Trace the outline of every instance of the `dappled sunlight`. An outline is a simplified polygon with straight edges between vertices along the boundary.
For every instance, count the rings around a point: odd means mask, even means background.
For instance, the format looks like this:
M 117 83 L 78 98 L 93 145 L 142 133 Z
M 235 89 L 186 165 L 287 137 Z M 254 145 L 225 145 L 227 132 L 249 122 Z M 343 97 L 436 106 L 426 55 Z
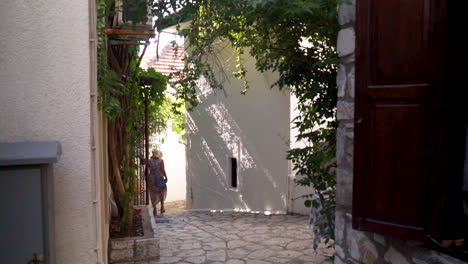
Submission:
M 209 85 L 205 77 L 201 76 L 199 80 L 197 80 L 197 87 L 199 87 L 199 92 L 197 95 L 198 100 L 201 101 L 202 101 L 212 94 L 214 93 L 214 89 Z
M 214 71 L 214 75 L 223 89 L 211 88 L 208 79 L 203 77 L 197 80 L 197 97 L 199 104 L 187 114 L 188 159 L 190 159 L 187 173 L 190 184 L 190 207 L 194 209 L 231 211 L 237 209 L 241 212 L 246 212 L 262 214 L 267 211 L 273 214 L 286 212 L 288 203 L 288 162 L 285 156 L 289 146 L 290 119 L 289 112 L 289 96 L 287 92 L 269 89 L 278 76 L 272 73 L 258 73 L 255 69 L 255 63 L 247 57 L 245 61 L 246 70 L 250 72 L 249 79 L 252 88 L 245 96 L 241 94 L 245 87 L 242 81 L 233 77 L 230 73 L 236 70 L 237 61 L 231 46 L 220 41 L 215 57 L 208 60 Z
M 210 168 L 212 168 L 213 173 L 217 176 L 216 178 L 221 186 L 223 187 L 225 191 L 230 189 L 227 185 L 227 176 L 225 172 L 219 162 L 214 155 L 208 144 L 204 138 L 202 138 L 202 143 L 203 153 L 210 164 Z M 225 192 L 217 191 L 214 189 L 203 185 L 199 185 L 199 188 L 203 189 L 210 192 L 218 195 L 223 198 L 226 198 Z M 239 195 L 240 201 L 244 206 L 244 208 L 248 208 L 247 204 L 242 200 L 242 195 Z M 233 203 L 236 203 L 232 197 L 228 196 Z
M 202 144 L 203 152 L 205 155 L 207 159 L 206 159 L 210 164 L 210 166 L 218 177 L 218 179 L 220 175 L 224 181 L 220 181 L 221 184 L 226 188 L 225 180 L 227 179 L 226 173 L 225 172 L 221 166 L 208 145 L 208 144 L 204 138 L 202 138 Z
M 188 130 L 192 132 L 190 133 L 198 133 L 199 130 L 195 122 L 189 113 L 188 115 L 187 113 L 186 118 L 186 125 Z
M 192 153 L 192 162 L 201 163 L 196 165 L 192 164 L 189 168 L 190 172 L 188 174 L 192 179 L 192 187 L 199 190 L 191 195 L 196 201 L 201 196 L 209 197 L 208 193 L 215 196 L 210 198 L 219 197 L 219 201 L 213 201 L 209 204 L 219 204 L 210 208 L 199 208 L 197 209 L 216 210 L 239 210 L 239 212 L 263 213 L 272 214 L 283 213 L 286 211 L 276 211 L 270 210 L 278 206 L 277 202 L 271 202 L 265 194 L 262 198 L 253 197 L 250 193 L 250 199 L 254 198 L 255 202 L 259 203 L 261 198 L 264 210 L 252 210 L 249 204 L 253 201 L 247 201 L 242 193 L 244 189 L 245 179 L 246 174 L 251 176 L 256 175 L 257 181 L 263 179 L 268 180 L 261 183 L 262 187 L 270 185 L 273 189 L 280 189 L 277 181 L 272 174 L 260 160 L 254 150 L 255 145 L 249 142 L 244 136 L 241 128 L 231 115 L 225 104 L 217 100 L 203 108 L 199 106 L 192 112 L 188 113 L 187 118 L 187 127 L 189 131 L 188 135 L 197 141 L 197 145 L 202 151 L 202 153 Z M 230 186 L 227 164 L 227 158 L 229 155 L 238 159 L 239 181 L 239 185 L 237 189 Z M 213 176 L 209 182 L 203 182 L 205 176 L 194 173 L 202 167 L 206 167 L 203 173 L 208 173 Z M 280 194 L 280 201 L 284 209 L 287 203 L 287 198 L 286 194 Z M 230 206 L 222 205 L 222 200 L 229 201 Z M 193 148 L 192 141 L 190 147 Z
M 219 103 L 208 106 L 207 111 L 213 118 L 216 124 L 215 128 L 219 137 L 222 139 L 225 145 L 231 152 L 232 156 L 236 157 L 240 157 L 240 166 L 245 169 L 255 168 L 255 162 L 252 157 L 246 149 L 242 147 L 241 130 L 237 124 L 229 114 L 224 104 Z

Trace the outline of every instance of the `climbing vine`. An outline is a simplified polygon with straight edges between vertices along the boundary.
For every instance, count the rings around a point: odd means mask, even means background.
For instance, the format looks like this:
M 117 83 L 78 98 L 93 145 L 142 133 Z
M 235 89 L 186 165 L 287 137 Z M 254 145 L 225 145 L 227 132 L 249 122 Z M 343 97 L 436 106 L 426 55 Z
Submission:
M 335 168 L 336 104 L 337 100 L 336 75 L 338 57 L 335 50 L 337 34 L 339 27 L 337 21 L 337 10 L 340 0 L 171 0 L 143 1 L 157 19 L 154 26 L 160 32 L 164 27 L 186 21 L 191 21 L 187 28 L 180 28 L 180 34 L 186 37 L 190 54 L 186 59 L 186 67 L 178 73 L 180 80 L 174 85 L 177 99 L 185 103 L 189 110 L 196 106 L 196 86 L 203 76 L 213 88 L 223 88 L 216 76 L 217 67 L 213 67 L 213 56 L 216 56 L 215 45 L 220 42 L 229 42 L 234 49 L 237 62 L 236 70 L 231 74 L 244 81 L 243 94 L 247 94 L 251 88 L 245 77 L 249 74 L 244 66 L 244 57 L 249 55 L 256 59 L 255 68 L 261 72 L 274 71 L 280 74 L 273 86 L 282 89 L 288 89 L 298 100 L 297 110 L 299 114 L 293 121 L 293 125 L 299 132 L 296 140 L 303 142 L 305 146 L 289 150 L 286 157 L 292 161 L 298 179 L 297 184 L 312 187 L 313 193 L 306 196 L 306 206 L 315 208 L 318 214 L 312 215 L 317 238 L 334 239 L 335 187 L 336 183 Z M 132 58 L 128 74 L 123 74 L 109 68 L 109 48 L 101 45 L 100 68 L 101 106 L 111 122 L 116 122 L 123 114 L 127 115 L 128 105 L 121 102 L 123 95 L 132 98 L 130 106 L 139 109 L 141 102 L 136 98 L 141 87 L 139 77 L 143 72 L 138 69 L 136 52 L 128 51 Z M 112 8 L 105 8 L 100 11 L 105 22 L 107 17 L 112 16 Z M 96 0 L 105 7 L 112 7 L 112 0 Z M 134 130 L 130 122 L 125 124 L 126 129 Z M 153 98 L 155 107 L 159 104 L 159 98 Z M 135 111 L 130 114 L 129 120 L 134 120 L 130 117 L 139 111 Z M 150 85 L 156 91 L 158 86 Z M 131 76 L 124 80 L 121 76 Z
M 180 109 L 184 102 L 168 95 L 167 89 L 169 78 L 151 68 L 147 70 L 141 68 L 140 64 L 145 51 L 140 52 L 140 48 L 135 41 L 119 42 L 113 45 L 108 36 L 104 33 L 104 29 L 113 28 L 112 21 L 117 12 L 115 0 L 97 0 L 98 23 L 97 28 L 99 41 L 98 46 L 98 71 L 99 105 L 107 121 L 107 130 L 109 165 L 109 178 L 121 221 L 121 233 L 129 235 L 133 228 L 133 201 L 136 191 L 138 166 L 136 161 L 140 158 L 137 150 L 145 134 L 146 128 L 150 134 L 164 132 L 168 119 L 174 119 L 178 133 L 184 129 L 180 121 L 183 117 L 183 113 Z M 132 13 L 135 22 L 145 21 L 147 1 L 123 1 L 123 8 L 128 8 Z M 145 127 L 145 115 L 147 119 L 148 127 Z
M 203 76 L 213 88 L 222 88 L 222 83 L 215 77 L 217 68 L 213 66 L 216 43 L 229 42 L 234 49 L 237 66 L 233 75 L 244 81 L 243 95 L 251 88 L 246 80 L 247 72 L 243 60 L 248 54 L 256 59 L 256 70 L 261 72 L 274 71 L 279 73 L 279 77 L 273 86 L 282 89 L 288 89 L 298 100 L 297 108 L 299 115 L 293 120 L 293 126 L 298 130 L 297 141 L 304 142 L 304 146 L 292 149 L 287 154 L 287 158 L 292 161 L 297 177 L 296 184 L 312 187 L 313 193 L 306 196 L 305 206 L 313 207 L 312 219 L 317 238 L 334 239 L 335 189 L 336 182 L 335 167 L 336 106 L 337 100 L 336 74 L 338 62 L 338 57 L 335 50 L 337 35 L 339 28 L 337 21 L 338 0 L 222 0 L 195 0 L 191 1 L 168 1 L 178 3 L 177 21 L 190 20 L 188 28 L 180 28 L 180 34 L 186 37 L 190 52 L 185 69 L 179 74 L 182 78 L 177 84 L 182 97 L 189 99 L 194 98 L 197 81 Z M 174 20 L 174 16 L 169 16 L 168 20 Z M 163 11 L 156 12 L 162 17 Z M 184 16 L 184 6 L 188 11 Z M 314 244 L 319 244 L 317 239 Z

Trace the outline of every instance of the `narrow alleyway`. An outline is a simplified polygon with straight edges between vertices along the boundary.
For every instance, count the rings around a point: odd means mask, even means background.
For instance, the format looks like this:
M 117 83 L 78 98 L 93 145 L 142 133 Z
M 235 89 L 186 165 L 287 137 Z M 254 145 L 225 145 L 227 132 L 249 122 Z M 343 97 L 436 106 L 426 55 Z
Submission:
M 325 256 L 330 254 L 330 249 L 320 248 L 315 253 L 312 247 L 313 232 L 308 226 L 308 217 L 296 215 L 273 215 L 269 216 L 257 214 L 243 213 L 231 213 L 189 212 L 181 209 L 180 204 L 175 204 L 176 208 L 169 205 L 165 216 L 155 218 L 156 224 L 155 232 L 160 238 L 161 256 L 160 263 L 208 263 L 213 264 L 217 263 L 240 264 L 294 263 L 329 264 L 333 262 Z

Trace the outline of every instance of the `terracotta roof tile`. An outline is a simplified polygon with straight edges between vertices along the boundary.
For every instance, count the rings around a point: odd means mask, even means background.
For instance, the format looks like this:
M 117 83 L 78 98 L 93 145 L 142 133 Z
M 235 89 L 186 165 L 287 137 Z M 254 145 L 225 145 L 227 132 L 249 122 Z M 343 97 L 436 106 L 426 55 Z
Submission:
M 160 59 L 149 66 L 153 68 L 157 71 L 167 76 L 168 76 L 172 73 L 174 73 L 183 69 L 185 64 L 183 60 L 185 56 L 185 50 L 183 46 L 178 45 L 174 47 L 170 46 L 166 47 L 162 54 L 159 58 Z M 173 78 L 172 81 L 175 81 L 181 78 Z

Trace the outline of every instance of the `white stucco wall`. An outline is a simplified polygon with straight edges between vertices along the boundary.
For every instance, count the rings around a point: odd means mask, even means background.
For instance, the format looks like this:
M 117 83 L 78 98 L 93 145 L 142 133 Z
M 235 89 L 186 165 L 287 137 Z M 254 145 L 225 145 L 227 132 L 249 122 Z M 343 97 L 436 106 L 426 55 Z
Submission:
M 285 157 L 288 149 L 290 112 L 289 92 L 276 89 L 270 89 L 270 85 L 278 78 L 272 73 L 262 74 L 254 71 L 254 63 L 252 58 L 247 59 L 246 64 L 251 88 L 245 96 L 240 93 L 243 88 L 242 81 L 233 78 L 230 74 L 234 69 L 235 61 L 230 48 L 220 48 L 218 58 L 225 64 L 220 66 L 227 72 L 225 76 L 220 73 L 219 78 L 227 78 L 224 82 L 225 94 L 222 90 L 213 91 L 206 83 L 200 82 L 200 103 L 193 111 L 188 113 L 187 184 L 188 206 L 194 209 L 239 209 L 257 211 L 287 212 L 288 176 L 288 162 Z M 230 188 L 230 173 L 228 157 L 235 157 L 239 160 L 238 169 L 239 184 L 237 189 Z
M 165 202 L 169 202 L 181 200 L 186 200 L 186 147 L 183 143 L 182 136 L 172 131 L 172 125 L 170 121 L 166 132 L 162 134 L 153 136 L 152 146 L 162 151 L 165 168 L 168 178 L 167 189 L 168 187 L 167 196 Z
M 309 186 L 302 186 L 298 185 L 293 181 L 296 179 L 300 179 L 303 177 L 296 174 L 293 168 L 292 162 L 290 162 L 289 181 L 289 204 L 288 208 L 290 212 L 306 215 L 310 214 L 310 208 L 307 208 L 304 204 L 305 198 L 302 198 L 303 195 L 308 195 L 313 193 L 313 188 Z M 305 141 L 297 141 L 296 138 L 299 133 L 298 129 L 294 128 L 292 123 L 295 118 L 299 115 L 299 111 L 297 109 L 298 99 L 291 93 L 290 100 L 290 116 L 291 120 L 290 141 L 290 149 L 305 147 L 307 145 Z
M 54 168 L 55 180 L 55 239 L 57 263 L 97 263 L 97 255 L 94 249 L 97 245 L 92 203 L 93 181 L 91 175 L 90 86 L 89 31 L 88 1 L 75 1 L 69 0 L 55 1 L 47 0 L 43 1 L 3 0 L 0 4 L 0 142 L 56 140 L 62 143 L 63 155 Z
M 165 201 L 168 202 L 182 200 L 186 200 L 186 150 L 184 145 L 181 140 L 181 136 L 172 131 L 171 124 L 170 121 L 166 132 L 160 135 L 153 135 L 151 144 L 154 148 L 158 148 L 163 152 L 166 172 L 169 180 L 167 184 L 168 188 L 167 196 Z M 147 48 L 141 64 L 142 68 L 147 68 L 151 62 L 156 56 L 156 51 L 158 51 L 160 57 L 165 46 L 169 46 L 173 40 L 179 45 L 183 45 L 184 40 L 183 37 L 176 35 L 175 32 L 171 33 L 165 33 L 163 32 L 159 38 L 159 47 L 157 50 L 156 39 L 150 39 L 151 44 Z M 172 89 L 169 87 L 170 92 L 174 93 Z

